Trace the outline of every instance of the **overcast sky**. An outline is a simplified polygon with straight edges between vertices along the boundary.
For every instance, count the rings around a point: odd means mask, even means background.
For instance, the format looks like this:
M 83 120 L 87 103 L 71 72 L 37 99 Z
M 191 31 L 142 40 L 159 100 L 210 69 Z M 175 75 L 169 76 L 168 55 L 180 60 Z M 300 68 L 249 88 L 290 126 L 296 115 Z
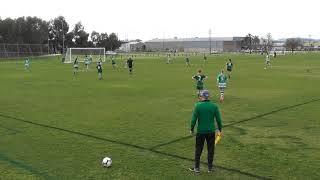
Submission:
M 233 36 L 243 36 L 250 32 L 255 35 L 265 36 L 269 31 L 274 38 L 298 37 L 296 36 L 305 37 L 320 38 L 320 0 L 268 0 L 264 1 L 260 0 L 76 0 L 7 0 L 1 0 L 0 7 L 0 17 L 3 19 L 9 17 L 14 18 L 22 16 L 36 16 L 46 20 L 49 20 L 60 15 L 64 16 L 73 29 L 75 22 L 82 21 L 86 31 L 91 33 L 93 30 L 110 33 L 113 32 L 117 33 L 121 39 L 134 39 L 139 38 L 143 40 L 147 40 L 155 38 L 171 38 L 175 36 L 179 38 L 192 37 L 208 37 L 209 29 L 212 29 L 212 36 L 222 37 Z

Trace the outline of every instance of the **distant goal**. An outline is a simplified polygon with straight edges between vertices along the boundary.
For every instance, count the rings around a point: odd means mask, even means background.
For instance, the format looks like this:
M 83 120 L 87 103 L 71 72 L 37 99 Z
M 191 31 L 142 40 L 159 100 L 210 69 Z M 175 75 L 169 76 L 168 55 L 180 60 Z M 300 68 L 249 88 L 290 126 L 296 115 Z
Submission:
M 77 57 L 79 62 L 84 62 L 85 56 L 89 57 L 88 58 L 92 57 L 92 61 L 95 62 L 99 61 L 100 57 L 101 59 L 104 63 L 106 59 L 105 48 L 68 48 L 66 53 L 64 63 L 72 63 Z

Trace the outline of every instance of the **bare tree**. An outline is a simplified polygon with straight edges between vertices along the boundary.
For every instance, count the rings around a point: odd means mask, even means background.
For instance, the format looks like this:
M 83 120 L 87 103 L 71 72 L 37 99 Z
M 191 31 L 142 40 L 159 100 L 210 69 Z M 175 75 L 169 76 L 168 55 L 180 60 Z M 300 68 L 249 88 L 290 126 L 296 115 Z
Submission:
M 295 51 L 293 50 L 298 50 L 296 49 L 300 47 L 301 48 L 303 47 L 303 43 L 301 39 L 299 38 L 288 38 L 287 40 L 286 38 L 285 47 L 293 52 Z
M 255 50 L 257 50 L 260 44 L 260 40 L 258 36 L 254 36 L 253 39 L 253 45 Z
M 266 36 L 266 38 L 261 38 L 262 50 L 263 52 L 268 53 L 270 52 L 273 46 L 273 41 L 271 33 L 268 33 Z
M 249 50 L 251 55 L 253 44 L 253 38 L 252 34 L 249 33 L 249 34 L 245 36 L 245 37 L 242 41 L 242 48 L 246 50 Z

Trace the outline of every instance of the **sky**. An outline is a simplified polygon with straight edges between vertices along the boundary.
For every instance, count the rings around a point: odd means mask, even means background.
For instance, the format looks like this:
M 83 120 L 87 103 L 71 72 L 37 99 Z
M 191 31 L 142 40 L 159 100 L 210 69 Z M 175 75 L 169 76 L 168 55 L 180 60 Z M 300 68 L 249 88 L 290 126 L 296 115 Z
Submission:
M 65 17 L 72 29 L 77 22 L 81 21 L 84 26 L 86 31 L 90 33 L 94 30 L 99 32 L 116 33 L 120 39 L 137 39 L 148 40 L 156 38 L 173 38 L 208 37 L 210 28 L 212 37 L 221 37 L 244 36 L 249 33 L 263 37 L 265 37 L 267 33 L 271 33 L 274 39 L 294 37 L 315 38 L 320 39 L 320 22 L 319 24 L 320 13 L 319 9 L 320 5 L 320 0 L 228 0 L 75 0 L 56 0 L 52 1 L 44 0 L 1 0 L 0 11 L 0 16 L 3 20 L 8 17 L 15 18 L 22 16 L 36 16 L 45 20 L 49 20 L 61 15 Z

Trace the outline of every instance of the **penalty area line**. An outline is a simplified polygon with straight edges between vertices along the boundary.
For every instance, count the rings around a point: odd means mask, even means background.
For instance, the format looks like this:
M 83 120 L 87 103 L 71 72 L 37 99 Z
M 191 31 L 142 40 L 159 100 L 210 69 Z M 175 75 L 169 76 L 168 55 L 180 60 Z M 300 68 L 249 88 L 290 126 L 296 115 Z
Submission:
M 39 126 L 45 128 L 61 131 L 66 132 L 72 134 L 78 135 L 106 142 L 108 142 L 133 148 L 147 151 L 164 156 L 187 161 L 194 162 L 194 160 L 190 158 L 188 158 L 181 156 L 164 152 L 136 145 L 123 142 L 105 138 L 92 135 L 83 133 L 81 132 L 56 127 L 43 124 L 37 123 L 19 118 L 14 117 L 6 115 L 0 113 L 0 117 L 2 117 L 26 123 L 33 125 Z M 217 165 L 216 167 L 223 170 L 248 176 L 249 177 L 260 179 L 271 179 L 266 177 L 265 177 L 246 172 L 237 169 L 229 168 Z M 201 162 L 202 164 L 206 164 L 205 162 Z
M 288 106 L 281 108 L 265 113 L 248 118 L 246 118 L 242 120 L 232 123 L 225 125 L 224 128 L 226 128 L 234 125 L 243 123 L 254 120 L 270 115 L 278 112 L 283 111 L 297 107 L 308 104 L 313 103 L 319 101 L 320 101 L 320 97 L 319 99 L 315 99 L 301 103 L 296 104 L 289 106 Z M 192 138 L 194 136 L 186 136 L 184 137 L 178 138 L 170 141 L 168 142 L 163 143 L 156 145 L 153 146 L 149 148 L 150 150 L 154 150 L 161 147 L 165 146 L 181 141 Z

